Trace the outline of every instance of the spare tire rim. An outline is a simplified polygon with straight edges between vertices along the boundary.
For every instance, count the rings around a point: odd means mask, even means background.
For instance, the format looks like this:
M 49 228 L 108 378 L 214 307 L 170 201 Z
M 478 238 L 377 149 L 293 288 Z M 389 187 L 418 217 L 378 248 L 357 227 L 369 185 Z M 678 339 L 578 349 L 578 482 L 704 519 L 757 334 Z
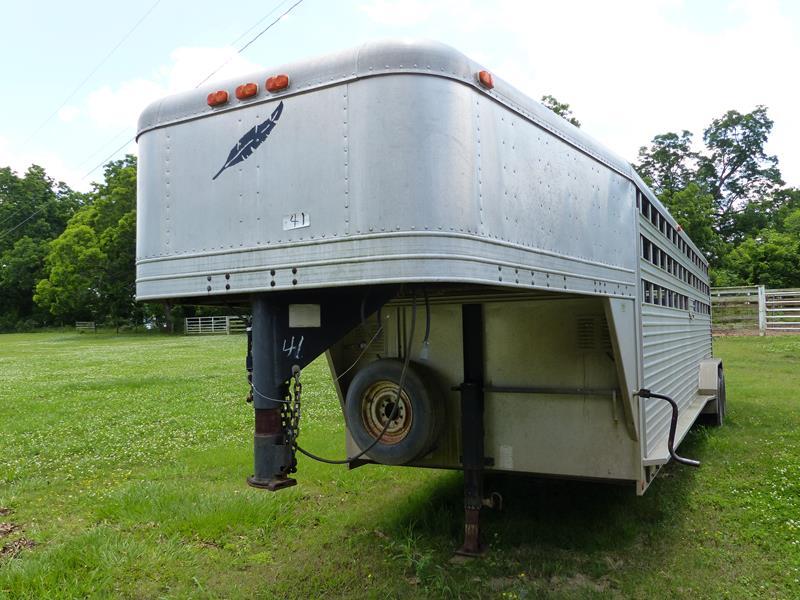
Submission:
M 368 387 L 362 396 L 361 406 L 362 420 L 366 430 L 374 438 L 378 438 L 386 426 L 386 430 L 381 439 L 381 443 L 388 445 L 396 445 L 406 438 L 411 428 L 413 417 L 412 406 L 408 395 L 404 389 L 400 395 L 400 401 L 393 419 L 389 421 L 395 406 L 398 396 L 398 383 L 386 380 L 382 380 L 374 383 Z

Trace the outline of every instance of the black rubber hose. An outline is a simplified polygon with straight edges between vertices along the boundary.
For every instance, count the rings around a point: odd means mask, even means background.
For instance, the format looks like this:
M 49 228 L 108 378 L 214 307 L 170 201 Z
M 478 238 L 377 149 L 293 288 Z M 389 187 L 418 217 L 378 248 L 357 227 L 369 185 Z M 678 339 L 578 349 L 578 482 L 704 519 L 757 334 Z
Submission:
M 671 457 L 677 462 L 688 466 L 697 467 L 701 466 L 699 461 L 678 456 L 674 449 L 674 441 L 676 432 L 678 416 L 678 407 L 676 402 L 670 397 L 666 395 L 656 393 L 642 387 L 637 394 L 642 398 L 655 398 L 667 401 L 672 406 L 672 412 L 668 437 L 668 450 Z

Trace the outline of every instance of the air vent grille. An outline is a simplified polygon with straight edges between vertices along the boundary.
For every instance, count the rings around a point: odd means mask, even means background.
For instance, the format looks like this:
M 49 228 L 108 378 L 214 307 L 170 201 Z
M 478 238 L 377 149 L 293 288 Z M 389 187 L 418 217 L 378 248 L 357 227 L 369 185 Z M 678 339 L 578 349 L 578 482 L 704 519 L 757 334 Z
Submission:
M 608 325 L 604 315 L 588 315 L 584 316 L 580 316 L 576 319 L 577 335 L 577 346 L 580 351 L 601 351 L 606 352 L 612 349 Z
M 596 321 L 595 317 L 590 316 L 588 317 L 578 317 L 577 322 L 577 345 L 579 350 L 590 351 L 596 349 Z

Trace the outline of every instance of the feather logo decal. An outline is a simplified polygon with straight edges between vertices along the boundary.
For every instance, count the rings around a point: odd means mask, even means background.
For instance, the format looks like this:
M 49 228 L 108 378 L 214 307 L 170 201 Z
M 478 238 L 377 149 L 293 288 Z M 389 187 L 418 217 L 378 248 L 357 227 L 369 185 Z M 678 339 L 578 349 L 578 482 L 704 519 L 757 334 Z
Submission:
M 253 153 L 267 138 L 276 125 L 281 115 L 283 108 L 282 100 L 269 118 L 262 123 L 255 126 L 246 133 L 230 151 L 225 163 L 222 167 L 212 178 L 214 181 L 226 169 L 243 161 L 250 157 Z

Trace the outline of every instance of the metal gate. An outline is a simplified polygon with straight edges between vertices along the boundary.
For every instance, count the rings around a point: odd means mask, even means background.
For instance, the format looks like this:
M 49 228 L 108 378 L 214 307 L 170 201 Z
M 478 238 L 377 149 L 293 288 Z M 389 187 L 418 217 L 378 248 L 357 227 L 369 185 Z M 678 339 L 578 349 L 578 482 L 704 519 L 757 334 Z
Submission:
M 765 291 L 766 331 L 800 332 L 800 290 L 796 289 L 771 289 Z
M 245 332 L 246 324 L 239 316 L 207 316 L 205 317 L 189 317 L 184 320 L 184 331 L 186 335 L 199 334 L 222 334 L 241 333 Z

